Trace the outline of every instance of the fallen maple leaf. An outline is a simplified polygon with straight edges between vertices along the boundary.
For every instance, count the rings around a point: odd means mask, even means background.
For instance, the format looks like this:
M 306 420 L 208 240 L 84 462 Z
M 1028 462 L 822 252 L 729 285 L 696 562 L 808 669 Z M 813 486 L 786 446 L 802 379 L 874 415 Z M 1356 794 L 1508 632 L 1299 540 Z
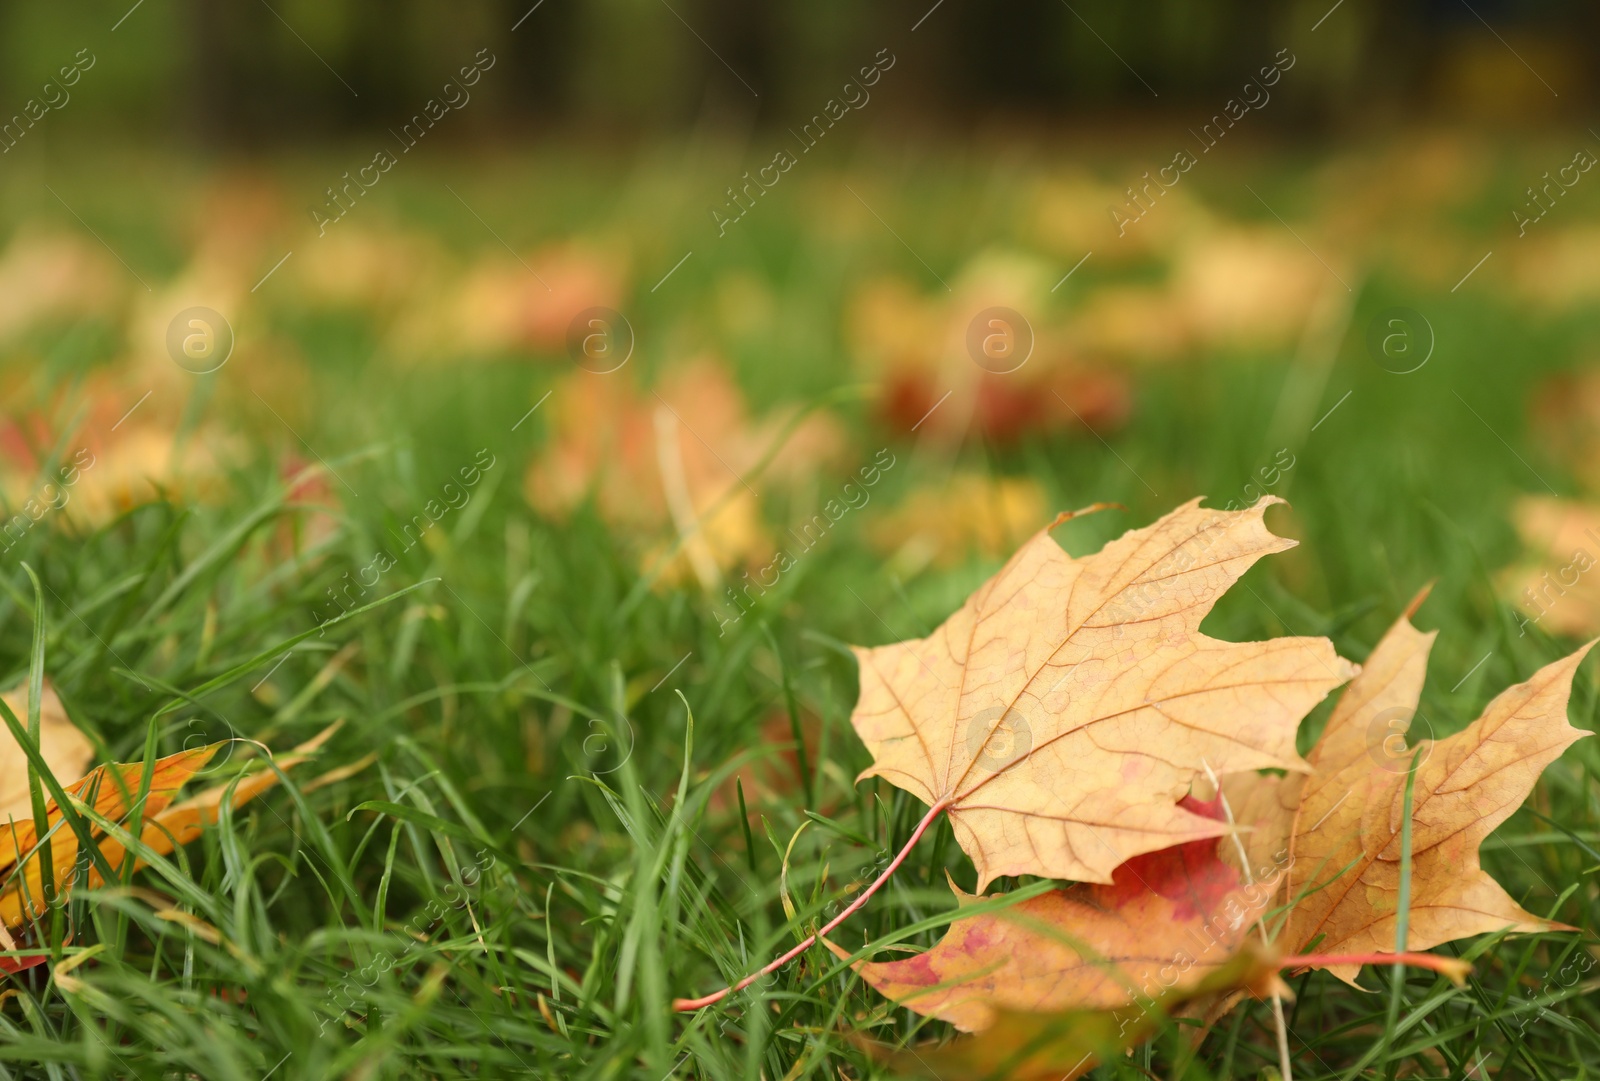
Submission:
M 224 743 L 218 743 L 160 758 L 154 764 L 150 785 L 139 808 L 142 819 L 140 842 L 160 856 L 197 837 L 204 826 L 216 822 L 229 789 L 233 789 L 231 804 L 235 809 L 278 783 L 279 771 L 263 769 L 209 789 L 179 803 L 172 803 L 180 789 L 204 767 Z M 8 882 L 0 896 L 0 925 L 15 927 L 47 911 L 51 903 L 61 903 L 72 892 L 77 866 L 86 866 L 85 883 L 91 888 L 105 882 L 99 865 L 83 853 L 77 832 L 58 825 L 64 814 L 53 799 L 46 808 L 55 896 L 46 898 L 35 824 L 32 819 L 0 825 L 0 873 Z M 138 792 L 144 769 L 143 762 L 100 766 L 64 790 L 71 798 L 92 808 L 99 817 L 121 824 L 133 811 L 128 797 Z M 307 760 L 343 723 L 336 722 L 277 761 L 281 771 Z M 127 853 L 124 845 L 90 822 L 101 855 L 113 871 L 120 870 Z
M 41 754 L 52 775 L 64 785 L 81 779 L 93 758 L 93 748 L 88 740 L 69 719 L 59 698 L 49 682 L 45 680 L 40 699 L 40 725 L 39 742 Z M 29 763 L 7 728 L 0 728 L 0 822 L 16 819 L 32 819 L 29 781 Z M 0 696 L 11 709 L 14 715 L 26 726 L 29 709 L 26 683 Z
M 1031 875 L 1111 884 L 1113 868 L 1142 853 L 1224 835 L 1229 825 L 1179 807 L 1198 776 L 1268 768 L 1306 770 L 1293 746 L 1303 714 L 1356 671 L 1324 638 L 1285 638 L 1253 643 L 1225 643 L 1198 632 L 1213 604 L 1259 557 L 1295 545 L 1265 529 L 1264 512 L 1279 499 L 1270 497 L 1241 512 L 1201 509 L 1198 499 L 1078 560 L 1066 554 L 1048 534 L 1067 514 L 1029 540 L 957 613 L 927 638 L 874 648 L 855 647 L 862 687 L 851 722 L 876 761 L 857 780 L 880 775 L 931 806 L 881 876 L 821 930 L 737 985 L 706 997 L 673 1003 L 681 1011 L 708 1005 L 792 959 L 866 903 L 940 814 L 949 814 L 955 837 L 977 866 L 979 894 L 996 876 Z
M 1403 744 L 1419 699 L 1434 632 L 1420 633 L 1408 620 L 1426 595 L 1424 590 L 1378 644 L 1359 676 L 1345 690 L 1310 758 L 1310 776 L 1229 778 L 1222 784 L 1240 826 L 1254 827 L 1245 852 L 1256 866 L 1285 863 L 1283 897 L 1293 903 L 1278 941 L 1296 953 L 1315 941 L 1320 954 L 1368 954 L 1394 950 L 1400 876 L 1403 793 L 1413 756 L 1417 760 L 1412 809 L 1412 867 L 1407 949 L 1422 950 L 1456 939 L 1485 932 L 1573 930 L 1525 911 L 1480 867 L 1479 844 L 1520 806 L 1545 767 L 1585 733 L 1566 723 L 1572 676 L 1593 642 L 1499 694 L 1467 729 L 1444 740 Z M 1358 963 L 1312 964 L 1354 985 Z
M 898 1050 L 874 1043 L 865 1044 L 869 1053 L 901 1074 L 953 1081 L 1004 1078 L 1008 1081 L 1072 1081 L 1098 1064 L 1143 1041 L 1191 1002 L 1221 995 L 1248 992 L 1263 997 L 1291 997 L 1278 976 L 1279 962 L 1260 948 L 1247 946 L 1193 984 L 1170 987 L 1151 998 L 1117 1008 L 1080 1008 L 1055 1011 L 998 1010 L 992 1024 L 979 1035 L 959 1039 L 944 1046 Z
M 874 648 L 856 648 L 862 689 L 851 721 L 876 762 L 858 778 L 881 776 L 949 815 L 957 840 L 978 868 L 978 892 L 1000 875 L 1033 875 L 1110 883 L 1112 868 L 1141 853 L 1227 833 L 1227 824 L 1184 810 L 1178 804 L 1207 766 L 1219 775 L 1262 768 L 1306 769 L 1293 746 L 1298 723 L 1308 710 L 1356 671 L 1324 638 L 1288 638 L 1246 643 L 1221 642 L 1198 631 L 1215 601 L 1262 555 L 1291 548 L 1295 542 L 1272 534 L 1262 520 L 1271 497 L 1242 512 L 1201 509 L 1198 499 L 1078 560 L 1066 554 L 1045 529 L 1036 535 L 950 619 L 927 638 Z
M 876 990 L 913 1011 L 944 1020 L 967 1032 L 988 1028 L 999 1011 L 1057 1011 L 1069 1009 L 1107 1009 L 1170 992 L 1189 992 L 1230 961 L 1276 894 L 1277 879 L 1247 884 L 1233 867 L 1217 858 L 1218 839 L 1210 838 L 1138 856 L 1115 869 L 1112 884 L 1080 884 L 1052 891 L 992 912 L 957 919 L 941 942 L 915 957 L 886 963 L 856 962 L 853 969 Z M 1184 805 L 1211 818 L 1222 819 L 1220 803 L 1203 804 L 1191 798 Z M 958 904 L 967 908 L 981 899 L 955 888 Z M 834 954 L 847 959 L 849 952 L 828 941 Z

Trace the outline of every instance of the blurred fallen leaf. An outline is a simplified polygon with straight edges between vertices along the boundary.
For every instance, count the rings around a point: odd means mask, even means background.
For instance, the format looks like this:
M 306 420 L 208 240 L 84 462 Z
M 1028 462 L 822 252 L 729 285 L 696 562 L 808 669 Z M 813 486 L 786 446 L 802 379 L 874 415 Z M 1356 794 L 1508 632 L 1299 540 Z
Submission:
M 1600 297 L 1600 271 L 1593 254 L 1600 241 L 1600 224 L 1563 224 L 1558 221 L 1539 221 L 1512 247 L 1509 269 L 1518 297 L 1529 306 L 1547 313 L 1556 314 L 1590 308 Z
M 1052 317 L 1051 268 L 1036 258 L 1011 251 L 993 250 L 979 254 L 954 280 L 950 294 L 923 295 L 897 278 L 871 283 L 859 290 L 846 315 L 846 336 L 857 364 L 883 388 L 879 407 L 886 424 L 896 432 L 925 434 L 956 441 L 974 427 L 991 441 L 1008 444 L 1035 430 L 1113 429 L 1125 420 L 1132 403 L 1124 373 L 1085 362 L 1068 344 L 1068 336 Z M 1013 367 L 974 359 L 970 337 L 976 319 L 984 332 L 1006 334 L 1016 348 L 1028 348 Z M 1004 325 L 996 328 L 991 308 L 1016 313 L 1000 316 Z
M 1600 494 L 1600 370 L 1595 370 L 1593 358 L 1586 368 L 1557 374 L 1542 381 L 1531 395 L 1527 425 L 1529 431 L 1549 453 L 1574 473 L 1590 493 Z
M 227 490 L 229 469 L 247 459 L 247 441 L 221 424 L 203 422 L 186 431 L 180 425 L 182 399 L 161 399 L 133 388 L 125 373 L 92 375 L 71 401 L 47 402 L 45 408 L 0 423 L 0 501 L 7 509 L 8 540 L 34 528 L 69 521 L 78 526 L 98 525 L 134 506 L 166 496 L 200 502 L 213 501 Z M 51 453 L 59 455 L 50 471 L 44 471 Z
M 1288 235 L 1262 227 L 1245 227 L 1206 219 L 1185 231 L 1168 253 L 1168 275 L 1163 283 L 1115 283 L 1092 289 L 1084 296 L 1071 320 L 1072 340 L 1082 354 L 1124 362 L 1159 361 L 1218 350 L 1283 350 L 1299 337 L 1328 286 L 1344 291 L 1327 269 Z
M 1513 505 L 1512 519 L 1526 553 L 1523 559 L 1499 575 L 1502 595 L 1525 614 L 1519 625 L 1519 637 L 1535 626 L 1550 635 L 1579 636 L 1600 632 L 1600 577 L 1590 573 L 1600 561 L 1600 507 L 1546 496 L 1522 496 Z
M 73 234 L 25 230 L 17 233 L 0 256 L 0 342 L 9 341 L 33 325 L 66 318 L 81 319 L 96 315 L 113 317 L 127 294 L 125 275 L 105 250 L 90 239 Z
M 1046 496 L 1041 486 L 1030 477 L 994 477 L 973 473 L 958 473 L 943 483 L 914 489 L 901 503 L 872 519 L 866 533 L 873 546 L 886 555 L 898 554 L 896 561 L 911 570 L 931 563 L 944 568 L 974 555 L 991 560 L 1015 548 L 1046 516 Z
M 451 270 L 442 248 L 426 233 L 391 228 L 376 228 L 354 221 L 341 223 L 279 269 L 272 280 L 283 279 L 277 286 L 293 303 L 317 309 L 352 309 L 385 324 L 393 320 L 411 330 L 408 320 L 429 305 L 437 305 Z
M 552 434 L 544 452 L 531 463 L 524 483 L 528 501 L 543 513 L 562 519 L 591 495 L 601 516 L 611 524 L 649 535 L 669 526 L 683 539 L 682 549 L 667 573 L 671 580 L 682 580 L 690 570 L 706 587 L 715 588 L 722 570 L 761 562 L 772 554 L 772 541 L 762 521 L 760 504 L 746 477 L 778 442 L 788 419 L 778 412 L 760 421 L 751 420 L 742 393 L 721 364 L 704 360 L 670 369 L 652 391 L 640 391 L 625 370 L 604 375 L 577 371 L 554 390 L 545 415 Z M 838 426 L 826 415 L 812 413 L 789 435 L 761 477 L 764 485 L 789 483 L 837 457 L 843 441 Z M 663 552 L 668 542 L 660 540 L 651 553 Z
M 566 360 L 566 337 L 572 320 L 588 307 L 618 308 L 624 301 L 629 276 L 626 259 L 616 249 L 591 242 L 571 242 L 522 254 L 508 253 L 496 245 L 428 288 L 411 290 L 406 308 L 399 312 L 391 338 L 396 354 L 417 360 L 438 362 L 522 350 Z
M 1237 346 L 1263 348 L 1289 343 L 1301 332 L 1330 272 L 1284 229 L 1217 227 L 1189 238 L 1175 254 L 1171 278 L 1171 298 L 1194 339 L 1204 347 Z

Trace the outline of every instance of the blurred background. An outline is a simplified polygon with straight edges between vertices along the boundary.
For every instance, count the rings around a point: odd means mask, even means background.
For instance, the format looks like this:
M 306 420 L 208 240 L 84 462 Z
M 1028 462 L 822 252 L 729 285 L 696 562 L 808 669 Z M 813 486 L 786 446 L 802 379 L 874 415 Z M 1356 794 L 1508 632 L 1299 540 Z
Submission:
M 1277 627 L 1317 621 L 1370 636 L 1422 581 L 1445 574 L 1436 603 L 1465 605 L 1487 634 L 1578 633 L 1600 624 L 1600 586 L 1569 568 L 1600 478 L 1600 266 L 1594 111 L 1600 14 L 1579 3 L 1109 3 L 1105 0 L 753 5 L 714 0 L 559 0 L 457 4 L 147 2 L 3 8 L 0 37 L 0 478 L 7 559 L 37 558 L 59 538 L 138 544 L 151 501 L 182 507 L 217 530 L 250 501 L 277 491 L 295 511 L 257 552 L 276 599 L 301 593 L 349 608 L 328 585 L 380 561 L 395 586 L 461 558 L 497 607 L 532 569 L 531 536 L 568 546 L 586 521 L 639 589 L 691 599 L 686 617 L 725 629 L 751 610 L 825 622 L 842 640 L 874 636 L 824 603 L 862 575 L 888 582 L 923 623 L 937 618 L 1056 508 L 1116 499 L 1133 519 L 1082 525 L 1087 543 L 1200 494 L 1234 506 L 1296 489 L 1290 528 L 1321 542 L 1274 586 L 1308 607 L 1294 620 L 1265 599 L 1255 617 Z M 436 490 L 484 456 L 496 495 L 468 514 Z M 838 495 L 880 453 L 898 462 L 857 508 Z M 790 574 L 797 527 L 826 523 L 829 542 Z M 482 532 L 504 551 L 486 560 L 462 539 Z
M 1503 627 L 1574 633 L 1600 620 L 1600 591 L 1586 578 L 1529 592 L 1589 527 L 1600 419 L 1595 100 L 1600 13 L 1572 2 L 1109 3 L 1105 0 L 753 5 L 717 0 L 548 0 L 457 5 L 147 0 L 126 6 L 6 4 L 0 20 L 0 383 L 7 404 L 0 453 L 10 559 L 103 527 L 155 499 L 218 515 L 275 489 L 302 511 L 261 558 L 292 561 L 274 578 L 317 585 L 444 520 L 432 490 L 481 451 L 500 463 L 493 508 L 454 521 L 493 532 L 517 562 L 482 583 L 497 596 L 529 571 L 526 534 L 590 521 L 648 589 L 691 588 L 696 616 L 720 626 L 755 604 L 799 614 L 794 586 L 767 586 L 795 524 L 811 522 L 880 449 L 902 465 L 809 567 L 887 568 L 921 618 L 933 618 L 1055 508 L 1117 498 L 1141 521 L 1197 494 L 1237 505 L 1297 488 L 1295 526 L 1325 541 L 1289 589 L 1372 630 L 1386 607 L 1455 558 L 1474 571 L 1441 588 Z
M 107 42 L 96 90 L 74 107 L 73 134 L 170 141 L 241 151 L 386 131 L 481 47 L 508 61 L 452 134 L 453 142 L 559 134 L 585 139 L 629 137 L 706 126 L 738 134 L 753 124 L 781 131 L 824 100 L 880 46 L 911 48 L 917 61 L 893 83 L 860 137 L 908 125 L 945 134 L 999 126 L 1120 125 L 1227 96 L 1273 52 L 1287 46 L 1304 62 L 1261 128 L 1306 136 L 1378 130 L 1426 115 L 1527 127 L 1560 116 L 1581 117 L 1594 101 L 1598 13 L 1574 0 L 1433 0 L 1388 4 L 1350 0 L 1319 25 L 1331 4 L 1177 0 L 1131 5 L 1102 0 L 1015 0 L 983 5 L 950 3 L 920 24 L 933 0 L 751 4 L 728 0 L 618 0 L 378 4 L 300 0 L 230 4 L 208 0 L 150 1 L 104 38 L 124 10 L 115 5 L 6 4 L 3 88 L 20 103 L 79 48 Z
M 234 674 L 159 734 L 166 750 L 195 735 L 301 738 L 346 717 L 330 755 L 377 766 L 317 791 L 315 807 L 361 896 L 386 896 L 384 855 L 345 817 L 361 799 L 408 800 L 493 838 L 526 860 L 486 902 L 486 924 L 610 1001 L 612 889 L 641 858 L 590 776 L 672 800 L 694 703 L 693 781 L 715 786 L 691 851 L 755 942 L 783 933 L 770 835 L 822 902 L 922 813 L 906 793 L 852 783 L 866 756 L 847 724 L 857 675 L 844 643 L 878 644 L 928 633 L 1056 510 L 1118 502 L 1057 532 L 1079 552 L 1200 496 L 1219 508 L 1286 496 L 1268 524 L 1304 543 L 1255 567 L 1206 624 L 1223 639 L 1321 633 L 1358 662 L 1422 585 L 1437 583 L 1418 623 L 1442 629 L 1422 707 L 1433 735 L 1456 731 L 1494 694 L 1600 627 L 1600 289 L 1600 8 L 1574 2 L 887 0 L 881 3 L 595 0 L 383 4 L 350 0 L 152 0 L 64 5 L 11 0 L 0 22 L 0 686 L 22 678 L 33 641 L 31 565 L 44 580 L 48 672 L 77 724 L 120 760 L 136 759 L 168 692 Z M 622 977 L 614 1015 L 584 1014 L 551 990 L 576 1057 L 667 1052 L 666 994 L 716 985 L 706 942 L 734 941 L 729 922 L 691 940 L 645 934 L 672 985 L 641 1007 Z M 360 960 L 315 942 L 344 909 L 299 887 L 272 893 L 273 933 L 234 932 L 314 992 Z M 1587 859 L 1547 832 L 1484 856 L 1525 906 L 1592 928 L 1593 892 L 1558 895 Z M 1559 822 L 1592 831 L 1594 755 L 1579 746 L 1534 797 Z M 530 969 L 497 1038 L 551 1057 Z M 873 933 L 919 919 L 948 896 L 931 861 L 916 896 L 883 895 Z M 435 891 L 440 857 L 419 844 L 388 903 L 393 916 Z M 261 1076 L 281 1052 L 242 1014 L 228 1045 Z M 479 1055 L 478 1022 L 442 999 L 426 1015 Z M 799 1050 L 756 1040 L 765 1076 L 793 1076 Z M 463 990 L 478 1011 L 507 1011 L 499 973 Z M 791 846 L 809 808 L 849 825 Z M 278 643 L 320 628 L 272 665 L 236 670 Z M 1593 727 L 1594 689 L 1580 677 L 1574 722 Z M 172 1033 L 151 1027 L 148 1053 L 183 1059 Z M 256 817 L 261 848 L 289 847 L 280 827 Z M 275 984 L 248 997 L 311 1010 Z M 748 866 L 766 893 L 742 883 L 717 850 Z M 394 976 L 399 1013 L 420 975 Z

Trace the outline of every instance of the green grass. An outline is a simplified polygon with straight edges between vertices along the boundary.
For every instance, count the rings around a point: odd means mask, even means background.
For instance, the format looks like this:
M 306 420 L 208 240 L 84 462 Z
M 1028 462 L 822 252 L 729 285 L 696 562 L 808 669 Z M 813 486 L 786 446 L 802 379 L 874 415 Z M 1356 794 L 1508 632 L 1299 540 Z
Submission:
M 317 393 L 298 432 L 358 491 L 319 540 L 269 464 L 240 470 L 223 504 L 148 503 L 95 530 L 37 529 L 0 561 L 0 686 L 27 679 L 35 646 L 75 720 L 117 761 L 235 735 L 285 748 L 343 717 L 325 764 L 378 756 L 365 772 L 308 793 L 311 766 L 133 879 L 144 892 L 80 889 L 38 940 L 79 965 L 9 977 L 0 1023 L 3 1077 L 280 1077 L 861 1078 L 873 1071 L 847 1033 L 906 1043 L 946 1031 L 881 1001 L 820 947 L 753 989 L 692 1017 L 669 1013 L 671 997 L 713 991 L 788 948 L 899 847 L 924 808 L 888 784 L 851 782 L 867 760 L 848 724 L 856 673 L 844 645 L 927 633 L 995 568 L 982 560 L 896 579 L 849 518 L 724 637 L 705 596 L 641 584 L 636 545 L 587 511 L 559 524 L 531 512 L 520 493 L 522 469 L 545 439 L 540 418 L 511 429 L 561 369 L 514 358 L 458 370 L 394 368 L 362 317 L 271 310 L 261 317 L 317 364 Z M 963 453 L 972 467 L 1035 476 L 1063 509 L 1106 499 L 1126 505 L 1059 531 L 1080 552 L 1202 493 L 1224 504 L 1284 445 L 1296 456 L 1274 522 L 1304 544 L 1255 568 L 1219 605 L 1206 630 L 1223 639 L 1323 633 L 1359 662 L 1418 587 L 1438 581 L 1417 622 L 1441 630 L 1421 708 L 1438 736 L 1460 729 L 1497 691 L 1572 647 L 1534 632 L 1522 638 L 1492 579 L 1517 551 L 1506 513 L 1516 493 L 1577 488 L 1526 429 L 1524 401 L 1540 374 L 1574 367 L 1599 324 L 1591 314 L 1535 320 L 1495 289 L 1425 290 L 1375 266 L 1324 386 L 1284 359 L 1216 355 L 1142 373 L 1131 423 L 1105 446 L 1079 429 Z M 871 271 L 924 272 L 892 238 L 869 230 L 843 239 L 822 229 L 841 177 L 813 169 L 719 244 L 684 192 L 716 192 L 738 171 L 641 165 L 625 176 L 577 158 L 398 173 L 361 213 L 435 229 L 463 247 L 491 243 L 438 185 L 445 178 L 519 244 L 569 231 L 641 228 L 629 314 L 650 338 L 641 366 L 712 344 L 733 358 L 756 401 L 822 396 L 854 380 L 837 328 L 848 291 Z M 1583 928 L 1582 933 L 1458 943 L 1478 967 L 1464 991 L 1415 971 L 1383 993 L 1355 994 L 1324 974 L 1297 979 L 1289 1020 L 1296 1077 L 1581 1077 L 1600 1067 L 1600 998 L 1584 959 L 1596 938 L 1600 749 L 1586 739 L 1549 770 L 1530 802 L 1485 845 L 1484 864 L 1523 906 Z M 909 174 L 878 161 L 861 166 L 911 246 L 943 272 L 984 242 L 1031 243 L 995 192 L 1031 179 L 957 161 Z M 841 941 L 929 945 L 951 914 L 945 869 L 970 887 L 972 871 L 942 822 L 877 898 L 842 929 Z M 169 222 L 191 188 L 152 169 L 115 193 L 83 176 L 57 190 L 157 278 L 182 264 Z M 404 553 L 365 600 L 395 599 L 315 633 L 327 593 L 482 447 L 498 464 L 431 542 Z M 740 816 L 730 778 L 740 765 L 781 755 L 760 727 L 794 712 L 819 723 L 804 751 L 808 781 Z M 1244 1004 L 1205 1039 L 1189 1077 L 1257 1077 L 1278 1063 L 1269 1005 Z M 41 330 L 4 359 L 57 383 L 117 357 L 120 328 L 90 325 Z M 1374 312 L 1401 303 L 1426 313 L 1440 336 L 1434 359 L 1417 374 L 1390 376 L 1366 356 L 1363 331 Z M 746 341 L 714 328 L 713 292 L 729 272 L 756 274 L 781 300 L 771 336 Z M 886 502 L 939 474 L 873 422 L 869 402 L 837 407 L 868 450 L 888 442 L 904 460 L 874 498 Z M 1098 1076 L 1164 1076 L 1179 1053 L 1172 1033 Z M 1273 203 L 1306 193 L 1314 166 L 1282 161 L 1255 187 Z M 1353 392 L 1321 426 L 1269 434 L 1284 401 L 1317 418 Z M 1595 729 L 1595 681 L 1586 668 L 1574 691 L 1573 723 Z M 665 296 L 648 289 L 687 247 L 697 251 Z M 1265 221 L 1219 177 L 1209 196 Z M 197 921 L 161 918 L 150 890 Z M 285 560 L 284 531 L 304 530 L 298 554 Z M 41 579 L 42 627 L 23 560 Z M 779 895 L 785 852 L 792 921 Z

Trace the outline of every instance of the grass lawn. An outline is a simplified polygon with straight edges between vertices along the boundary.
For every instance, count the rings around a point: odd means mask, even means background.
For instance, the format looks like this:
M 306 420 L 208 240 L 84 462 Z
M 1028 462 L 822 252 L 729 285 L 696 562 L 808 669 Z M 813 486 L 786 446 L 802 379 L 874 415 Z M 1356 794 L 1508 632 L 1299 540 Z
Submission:
M 320 758 L 118 887 L 80 888 L 21 940 L 54 959 L 0 984 L 0 1070 L 13 1077 L 285 1077 L 860 1078 L 875 1071 L 848 1033 L 905 1045 L 949 1031 L 879 998 L 821 947 L 751 989 L 697 1015 L 672 1014 L 671 998 L 714 991 L 787 949 L 877 872 L 926 810 L 882 781 L 852 783 L 869 759 L 849 725 L 857 672 L 847 648 L 928 634 L 1027 534 L 918 559 L 873 539 L 887 510 L 964 473 L 1031 480 L 1053 510 L 1121 503 L 1056 531 L 1070 551 L 1084 553 L 1196 496 L 1247 504 L 1274 462 L 1272 527 L 1303 542 L 1251 570 L 1205 625 L 1223 640 L 1323 634 L 1359 663 L 1418 588 L 1436 582 L 1417 624 L 1440 631 L 1420 712 L 1436 737 L 1460 730 L 1494 694 L 1574 647 L 1518 620 L 1500 575 L 1520 554 L 1511 508 L 1523 493 L 1583 498 L 1585 481 L 1528 417 L 1543 380 L 1592 362 L 1600 320 L 1593 302 L 1541 307 L 1528 299 L 1509 211 L 1554 150 L 1520 145 L 1473 157 L 1425 227 L 1394 187 L 1420 181 L 1391 147 L 1220 154 L 1147 218 L 1148 247 L 1122 257 L 1104 246 L 1044 301 L 1037 322 L 1070 328 L 1097 291 L 1162 283 L 1165 217 L 1268 230 L 1306 258 L 1317 287 L 1308 332 L 1258 346 L 1197 337 L 1163 358 L 1104 356 L 1127 388 L 1126 420 L 927 441 L 885 422 L 876 374 L 858 361 L 850 314 L 866 283 L 889 275 L 932 305 L 985 248 L 1021 252 L 1062 276 L 1092 244 L 1043 228 L 1052 179 L 1077 169 L 1118 191 L 1162 155 L 1159 137 L 1092 160 L 961 156 L 925 146 L 842 165 L 806 160 L 722 237 L 706 211 L 747 164 L 719 149 L 689 163 L 665 151 L 614 160 L 570 150 L 530 159 L 407 160 L 321 237 L 305 211 L 361 148 L 262 172 L 125 155 L 114 185 L 102 165 L 43 189 L 26 167 L 4 181 L 6 231 L 40 220 L 82 237 L 64 201 L 148 287 L 117 277 L 114 299 L 13 330 L 0 353 L 10 416 L 46 460 L 75 446 L 73 416 L 98 427 L 106 483 L 127 450 L 109 424 L 139 399 L 172 439 L 160 461 L 174 478 L 204 460 L 211 479 L 73 517 L 70 502 L 0 555 L 0 686 L 41 667 L 104 759 L 127 762 L 233 736 L 284 750 L 343 719 Z M 412 267 L 400 245 L 364 263 L 327 255 L 347 234 L 429 237 L 438 291 L 460 286 L 459 268 L 576 236 L 614 253 L 636 342 L 627 373 L 646 382 L 704 353 L 726 359 L 757 415 L 789 402 L 814 405 L 843 433 L 824 462 L 780 479 L 787 451 L 723 478 L 772 531 L 806 518 L 882 449 L 894 458 L 864 506 L 844 517 L 738 617 L 692 573 L 658 571 L 674 537 L 590 500 L 558 515 L 530 504 L 524 475 L 554 442 L 573 367 L 557 347 L 463 346 L 427 309 L 442 293 L 383 281 Z M 1600 1067 L 1600 1000 L 1589 964 L 1600 916 L 1597 741 L 1583 740 L 1548 770 L 1529 802 L 1484 845 L 1483 864 L 1523 907 L 1583 931 L 1443 946 L 1476 959 L 1466 989 L 1413 970 L 1393 1019 L 1388 974 L 1367 970 L 1363 995 L 1320 973 L 1296 980 L 1288 1024 L 1296 1077 L 1583 1077 Z M 970 889 L 973 869 L 942 822 L 839 940 L 922 948 L 939 939 L 953 911 L 944 873 Z M 231 281 L 238 354 L 203 377 L 140 361 L 147 311 L 206 275 Z M 1270 1006 L 1247 1002 L 1206 1036 L 1189 1076 L 1259 1076 L 1278 1064 Z M 1398 375 L 1368 353 L 1368 326 L 1394 306 L 1421 312 L 1437 337 L 1427 364 Z M 1173 1031 L 1095 1076 L 1166 1076 L 1185 1037 Z M 1595 680 L 1587 667 L 1575 684 L 1571 722 L 1595 728 Z M 244 207 L 259 185 L 290 209 L 259 228 Z M 260 755 L 239 742 L 208 769 L 217 782 Z M 413 545 L 405 528 L 429 505 L 450 507 Z M 938 517 L 983 520 L 990 507 L 951 499 Z M 1578 191 L 1551 230 L 1594 220 Z M 310 781 L 372 755 L 366 767 L 317 787 Z M 1304 751 L 1327 715 L 1326 703 L 1302 727 Z

